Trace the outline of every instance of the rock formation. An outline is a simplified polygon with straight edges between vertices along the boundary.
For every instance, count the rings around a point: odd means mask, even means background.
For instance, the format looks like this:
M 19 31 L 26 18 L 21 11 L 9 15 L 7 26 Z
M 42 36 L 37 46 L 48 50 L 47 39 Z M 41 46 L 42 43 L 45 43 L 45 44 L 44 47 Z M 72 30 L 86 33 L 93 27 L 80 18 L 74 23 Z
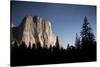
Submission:
M 50 45 L 53 46 L 55 46 L 56 41 L 56 37 L 53 33 L 51 28 L 51 24 L 50 21 L 47 21 L 42 18 L 43 17 L 37 16 L 32 17 L 34 16 L 26 16 L 23 20 L 21 24 L 20 24 L 18 28 L 17 37 L 16 37 L 19 43 L 24 42 L 25 42 L 25 43 L 27 46 L 28 48 L 30 44 L 32 48 L 33 44 L 35 44 L 37 46 L 36 44 L 40 43 L 42 47 L 45 45 L 47 45 L 47 47 L 50 47 Z

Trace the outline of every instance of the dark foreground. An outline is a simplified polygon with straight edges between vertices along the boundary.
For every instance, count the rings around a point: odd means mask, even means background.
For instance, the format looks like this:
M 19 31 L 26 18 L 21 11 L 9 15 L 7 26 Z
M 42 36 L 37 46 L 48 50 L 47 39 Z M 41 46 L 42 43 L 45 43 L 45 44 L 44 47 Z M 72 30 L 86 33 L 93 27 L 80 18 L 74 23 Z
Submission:
M 68 63 L 81 62 L 85 62 L 96 61 L 96 44 L 94 44 L 91 46 L 87 46 L 87 48 L 85 47 L 86 48 L 82 47 L 80 48 L 76 48 L 72 46 L 71 46 L 66 49 L 55 47 L 46 48 L 46 46 L 43 48 L 38 45 L 36 49 L 35 45 L 34 44 L 33 48 L 26 48 L 25 44 L 23 43 L 19 48 L 17 45 L 13 46 L 11 46 L 11 66 L 22 66 L 31 65 L 35 65 L 50 64 L 64 63 Z

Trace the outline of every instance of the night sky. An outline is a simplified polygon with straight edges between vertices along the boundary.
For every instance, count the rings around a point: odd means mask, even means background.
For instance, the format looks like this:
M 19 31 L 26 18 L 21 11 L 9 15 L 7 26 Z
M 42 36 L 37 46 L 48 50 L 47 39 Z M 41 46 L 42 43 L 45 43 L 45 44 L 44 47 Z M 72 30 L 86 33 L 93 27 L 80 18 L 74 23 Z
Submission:
M 80 34 L 81 28 L 83 23 L 84 17 L 87 16 L 87 18 L 93 30 L 94 35 L 96 36 L 96 6 L 83 5 L 79 5 L 63 4 L 59 4 L 55 3 L 57 4 L 51 3 L 53 4 L 48 3 L 44 3 L 30 2 L 12 1 L 14 2 L 11 2 L 12 6 L 10 7 L 12 8 L 11 12 L 12 10 L 11 15 L 11 23 L 13 23 L 17 25 L 19 25 L 24 17 L 28 15 L 35 16 L 40 16 L 44 18 L 45 20 L 49 20 L 51 23 L 52 29 L 54 34 L 59 37 L 60 42 L 66 47 L 69 42 L 70 45 L 74 45 L 76 34 L 77 32 L 79 36 Z

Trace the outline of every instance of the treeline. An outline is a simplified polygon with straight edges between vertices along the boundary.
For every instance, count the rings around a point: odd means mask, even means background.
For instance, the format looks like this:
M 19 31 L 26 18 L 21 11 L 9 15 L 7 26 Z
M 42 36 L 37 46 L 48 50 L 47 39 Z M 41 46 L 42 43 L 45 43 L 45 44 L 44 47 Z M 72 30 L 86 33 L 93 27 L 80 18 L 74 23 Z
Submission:
M 40 43 L 36 44 L 33 44 L 33 45 L 32 49 L 31 46 L 27 47 L 26 46 L 26 45 L 23 41 L 19 47 L 16 41 L 15 41 L 13 45 L 11 47 L 11 66 L 16 66 L 29 65 L 33 65 L 48 64 L 64 63 L 79 62 L 97 61 L 96 60 L 96 43 L 95 38 L 92 32 L 90 31 L 92 30 L 90 26 L 89 28 L 89 23 L 86 17 L 85 16 L 82 28 L 80 34 L 80 36 L 79 36 L 76 34 L 75 46 L 71 46 L 68 44 L 66 49 L 60 47 L 58 37 L 57 38 L 56 44 L 55 45 L 57 46 L 52 47 L 51 45 L 50 48 L 47 48 L 47 47 L 45 44 L 44 47 L 43 46 L 42 48 Z

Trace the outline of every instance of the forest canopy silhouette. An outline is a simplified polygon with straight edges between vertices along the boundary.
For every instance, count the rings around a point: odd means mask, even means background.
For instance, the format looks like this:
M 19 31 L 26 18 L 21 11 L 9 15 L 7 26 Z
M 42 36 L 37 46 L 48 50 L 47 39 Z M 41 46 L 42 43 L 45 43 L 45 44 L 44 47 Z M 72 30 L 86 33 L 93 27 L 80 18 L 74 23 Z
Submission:
M 97 61 L 96 60 L 96 42 L 95 37 L 92 31 L 92 27 L 91 29 L 90 24 L 88 21 L 87 17 L 85 16 L 83 20 L 83 23 L 81 29 L 79 37 L 77 33 L 76 33 L 75 46 L 70 46 L 70 44 L 66 45 L 68 47 L 66 48 L 65 49 L 60 47 L 58 36 L 56 39 L 56 46 L 50 46 L 50 48 L 46 48 L 48 47 L 45 45 L 42 47 L 41 48 L 41 43 L 33 44 L 33 45 L 32 49 L 30 44 L 28 48 L 25 43 L 26 42 L 22 42 L 20 46 L 19 47 L 17 41 L 16 41 L 12 44 L 11 45 L 11 66 L 16 66 L 29 65 L 33 65 L 48 64 L 64 63 L 79 62 Z

